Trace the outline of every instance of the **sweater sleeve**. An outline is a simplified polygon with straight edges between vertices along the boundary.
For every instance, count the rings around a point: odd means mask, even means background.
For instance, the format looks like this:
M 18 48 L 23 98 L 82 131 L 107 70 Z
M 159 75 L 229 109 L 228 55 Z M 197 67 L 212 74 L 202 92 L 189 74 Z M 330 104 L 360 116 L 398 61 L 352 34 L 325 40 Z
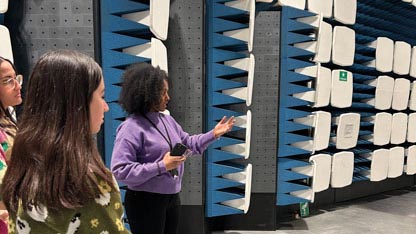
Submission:
M 182 127 L 175 121 L 176 127 L 177 130 L 180 136 L 182 143 L 186 145 L 194 154 L 202 154 L 210 144 L 216 140 L 213 130 L 210 131 L 206 133 L 199 134 L 193 135 L 189 135 L 187 132 L 183 131 Z
M 137 152 L 139 152 L 143 146 L 140 145 L 140 140 L 136 136 L 132 134 L 132 130 L 129 126 L 121 125 L 118 130 L 112 154 L 111 166 L 111 170 L 114 175 L 119 182 L 132 186 L 138 186 L 146 182 L 152 178 L 158 175 L 167 171 L 164 165 L 161 161 L 158 161 L 146 163 L 139 163 L 137 160 Z

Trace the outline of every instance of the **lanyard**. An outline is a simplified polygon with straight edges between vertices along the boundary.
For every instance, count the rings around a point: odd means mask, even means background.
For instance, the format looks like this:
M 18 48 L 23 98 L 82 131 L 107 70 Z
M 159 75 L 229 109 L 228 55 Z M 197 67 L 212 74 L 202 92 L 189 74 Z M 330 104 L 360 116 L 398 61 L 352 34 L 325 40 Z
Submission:
M 163 134 L 161 130 L 159 130 L 159 129 L 156 125 L 156 124 L 151 121 L 146 115 L 143 115 L 151 124 L 160 134 L 165 140 L 168 144 L 170 148 L 171 152 L 173 148 L 171 139 L 166 126 L 161 116 L 160 114 L 159 117 L 164 127 L 167 137 Z

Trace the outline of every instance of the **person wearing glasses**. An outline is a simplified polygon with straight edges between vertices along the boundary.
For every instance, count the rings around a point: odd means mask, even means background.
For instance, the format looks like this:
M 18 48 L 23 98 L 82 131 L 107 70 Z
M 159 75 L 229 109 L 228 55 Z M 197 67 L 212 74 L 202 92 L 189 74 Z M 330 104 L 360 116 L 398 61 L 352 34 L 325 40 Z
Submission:
M 123 210 L 119 189 L 113 176 L 103 163 L 94 140 L 93 135 L 98 133 L 104 120 L 104 113 L 110 110 L 104 98 L 104 80 L 100 66 L 89 56 L 75 51 L 67 50 L 58 50 L 45 53 L 35 65 L 27 86 L 26 98 L 19 122 L 19 130 L 16 135 L 10 163 L 3 181 L 2 196 L 10 215 L 9 226 L 11 233 L 55 234 L 60 233 L 72 234 L 79 233 L 125 234 L 130 233 L 125 227 L 123 219 Z
M 233 117 L 228 118 L 224 117 L 212 130 L 202 134 L 192 135 L 185 132 L 172 116 L 163 114 L 170 99 L 168 93 L 169 89 L 167 74 L 159 68 L 146 63 L 138 63 L 129 67 L 122 76 L 122 87 L 119 102 L 121 106 L 129 115 L 123 123 L 118 127 L 112 155 L 111 168 L 113 173 L 118 181 L 124 183 L 128 187 L 125 197 L 126 214 L 132 233 L 147 234 L 177 234 L 180 211 L 180 199 L 179 194 L 184 171 L 184 162 L 187 157 L 183 155 L 175 156 L 175 145 L 180 142 L 196 154 L 202 154 L 205 149 L 218 138 L 232 129 L 235 121 Z
M 11 112 L 14 106 L 16 106 L 22 103 L 21 91 L 23 79 L 23 76 L 18 74 L 16 68 L 12 62 L 6 58 L 0 57 L 0 148 L 0 185 L 1 185 L 5 174 L 7 170 L 7 162 L 10 160 L 11 150 L 17 130 L 16 121 Z M 0 226 L 4 225 L 5 221 L 7 220 L 8 214 L 3 202 L 0 200 L 0 220 L 3 221 Z
M 20 105 L 22 102 L 21 91 L 23 80 L 23 76 L 17 73 L 16 68 L 12 62 L 6 58 L 0 57 L 0 128 L 5 132 L 7 137 L 6 144 L 2 144 L 3 148 L 6 153 L 7 160 L 10 160 L 11 150 L 8 150 L 12 148 L 17 129 L 16 121 L 11 112 L 14 106 Z

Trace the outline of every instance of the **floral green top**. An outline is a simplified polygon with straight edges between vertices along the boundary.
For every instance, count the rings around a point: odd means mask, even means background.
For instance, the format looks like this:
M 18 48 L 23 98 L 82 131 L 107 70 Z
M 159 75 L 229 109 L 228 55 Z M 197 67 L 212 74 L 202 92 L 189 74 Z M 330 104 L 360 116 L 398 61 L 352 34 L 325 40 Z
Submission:
M 0 129 L 0 187 L 1 185 L 4 177 L 7 170 L 6 155 L 5 153 L 9 147 L 7 141 L 6 142 L 7 138 L 6 135 L 2 129 Z M 0 200 L 2 200 L 1 196 L 1 192 L 0 195 Z
M 49 212 L 46 207 L 42 206 L 37 207 L 33 207 L 24 213 L 20 205 L 18 212 L 17 217 L 12 215 L 9 218 L 9 233 L 30 234 L 28 233 L 39 234 L 71 234 L 75 233 L 80 234 L 124 234 L 130 233 L 125 227 L 123 220 L 123 209 L 120 196 L 120 191 L 118 189 L 113 189 L 104 180 L 99 180 L 99 185 L 102 195 L 81 208 L 73 209 L 64 209 L 57 211 Z

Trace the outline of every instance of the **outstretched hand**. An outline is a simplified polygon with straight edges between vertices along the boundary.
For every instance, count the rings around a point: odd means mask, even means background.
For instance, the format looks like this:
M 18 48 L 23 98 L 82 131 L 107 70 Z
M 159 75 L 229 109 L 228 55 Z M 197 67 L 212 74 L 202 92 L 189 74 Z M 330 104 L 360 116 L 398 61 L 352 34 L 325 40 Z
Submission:
M 228 132 L 232 129 L 235 122 L 235 120 L 234 116 L 231 117 L 227 119 L 225 115 L 215 127 L 214 130 L 214 134 L 216 138 L 218 138 Z

